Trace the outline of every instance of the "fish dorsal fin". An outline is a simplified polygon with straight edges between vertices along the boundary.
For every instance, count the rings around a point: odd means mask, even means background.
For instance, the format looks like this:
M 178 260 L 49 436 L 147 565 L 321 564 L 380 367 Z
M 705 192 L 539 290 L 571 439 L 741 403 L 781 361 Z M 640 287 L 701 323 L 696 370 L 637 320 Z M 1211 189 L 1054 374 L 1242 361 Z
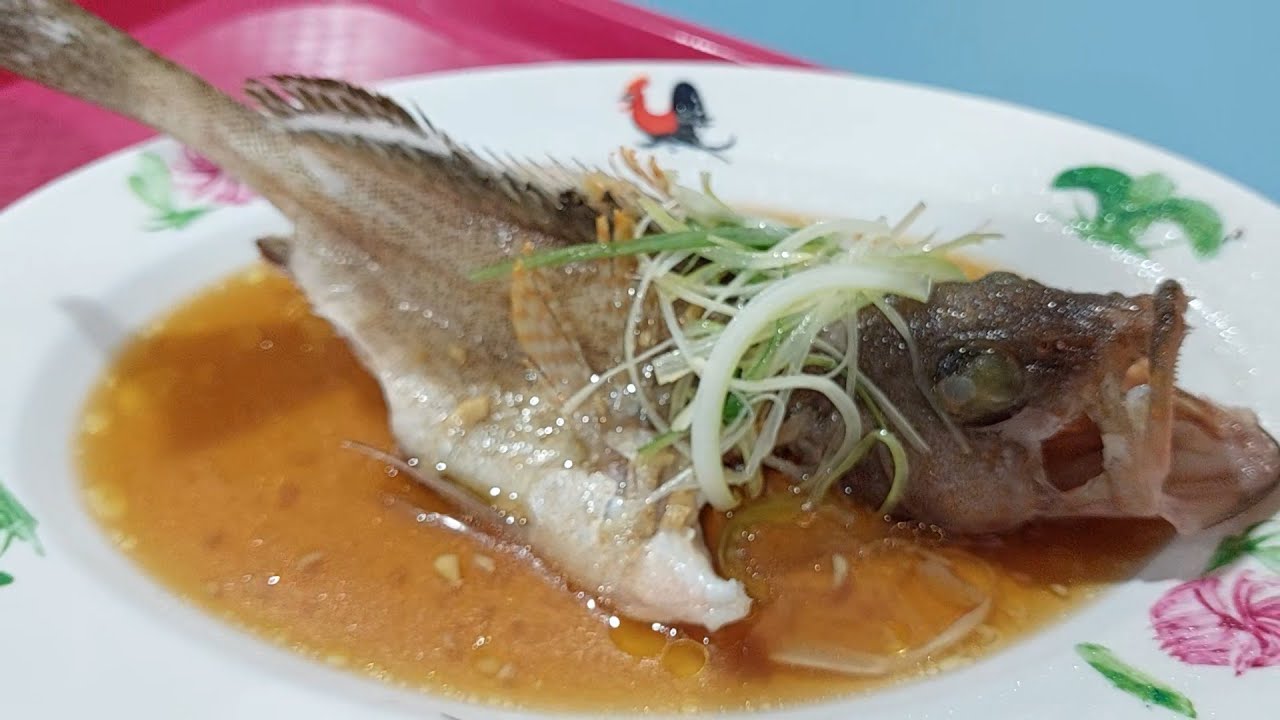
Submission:
M 442 174 L 461 187 L 470 187 L 481 193 L 499 193 L 511 202 L 503 204 L 511 219 L 571 242 L 589 242 L 596 234 L 596 217 L 620 212 L 638 217 L 642 212 L 634 204 L 633 194 L 589 191 L 587 179 L 593 172 L 603 176 L 603 171 L 581 171 L 557 162 L 543 164 L 490 155 L 489 160 L 435 128 L 425 116 L 417 117 L 390 98 L 339 80 L 283 75 L 247 82 L 245 91 L 265 113 L 279 120 L 285 131 L 316 136 L 335 143 L 360 146 L 389 161 L 415 165 L 436 178 Z
M 273 91 L 263 80 L 251 80 L 245 90 L 274 116 L 282 118 L 296 117 L 339 118 L 368 121 L 370 128 L 379 123 L 384 127 L 401 127 L 418 136 L 427 137 L 433 129 L 429 125 L 425 128 L 406 110 L 391 99 L 339 80 L 288 75 L 277 75 L 269 78 L 281 91 Z

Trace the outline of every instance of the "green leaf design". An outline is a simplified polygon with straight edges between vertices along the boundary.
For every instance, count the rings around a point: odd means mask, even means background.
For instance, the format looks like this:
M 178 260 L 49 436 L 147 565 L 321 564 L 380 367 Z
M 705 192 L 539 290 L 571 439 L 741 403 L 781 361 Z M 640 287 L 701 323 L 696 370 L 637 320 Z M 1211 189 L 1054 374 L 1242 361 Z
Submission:
M 1149 704 L 1158 705 L 1190 718 L 1196 718 L 1197 714 L 1193 704 L 1187 697 L 1156 679 L 1119 659 L 1110 649 L 1095 643 L 1081 643 L 1076 646 L 1077 654 L 1115 686 Z
M 1085 190 L 1094 195 L 1097 200 L 1100 218 L 1119 209 L 1120 205 L 1129 197 L 1133 181 L 1129 176 L 1115 169 L 1098 166 L 1085 166 L 1067 170 L 1059 174 L 1052 183 L 1053 188 Z
M 210 206 L 200 206 L 189 208 L 180 208 L 177 203 L 171 171 L 163 159 L 153 151 L 140 154 L 137 170 L 127 178 L 128 187 L 141 201 L 155 212 L 145 227 L 148 231 L 177 230 L 185 228 L 195 220 L 217 208 Z
M 1172 198 L 1145 207 L 1136 213 L 1145 218 L 1147 226 L 1155 222 L 1164 221 L 1178 225 L 1191 243 L 1192 250 L 1198 257 L 1205 258 L 1211 257 L 1217 253 L 1225 241 L 1223 223 L 1217 212 L 1207 204 L 1197 200 L 1182 198 Z
M 1273 572 L 1280 573 L 1280 545 L 1257 548 L 1252 551 L 1251 554 Z
M 1224 537 L 1219 543 L 1202 574 L 1208 574 L 1233 563 L 1245 555 L 1252 554 L 1256 556 L 1256 552 L 1262 544 L 1276 536 L 1274 533 L 1260 536 L 1256 534 L 1259 529 L 1269 521 L 1264 520 L 1252 524 L 1244 529 L 1241 533 Z
M 1176 186 L 1170 179 L 1160 173 L 1150 173 L 1134 180 L 1128 192 L 1128 200 L 1133 204 L 1139 206 L 1160 202 L 1172 197 Z
M 1142 235 L 1156 222 L 1167 222 L 1178 226 L 1186 237 L 1194 254 L 1201 259 L 1214 257 L 1226 241 L 1222 219 L 1212 207 L 1199 200 L 1175 196 L 1176 185 L 1167 177 L 1158 173 L 1151 173 L 1134 179 L 1115 169 L 1098 166 L 1084 166 L 1063 171 L 1052 181 L 1053 188 L 1083 190 L 1093 194 L 1097 201 L 1097 215 L 1091 219 L 1082 215 L 1069 225 L 1076 234 L 1087 239 L 1108 244 L 1144 257 L 1149 256 L 1149 249 L 1141 243 Z
M 15 540 L 19 540 L 29 543 L 38 554 L 43 554 L 43 549 L 39 542 L 36 532 L 37 522 L 5 487 L 0 483 L 0 537 L 4 538 L 0 544 L 0 557 L 4 554 Z
M 137 171 L 128 177 L 128 185 L 132 192 L 151 208 L 163 212 L 173 208 L 173 188 L 170 170 L 162 159 L 155 153 L 147 152 L 140 156 Z
M 211 207 L 197 207 L 184 210 L 170 210 L 158 215 L 148 224 L 147 229 L 154 231 L 171 229 L 175 230 L 184 228 L 192 222 L 215 209 Z
M 0 572 L 0 587 L 12 584 L 14 580 L 13 576 L 9 574 L 4 572 Z

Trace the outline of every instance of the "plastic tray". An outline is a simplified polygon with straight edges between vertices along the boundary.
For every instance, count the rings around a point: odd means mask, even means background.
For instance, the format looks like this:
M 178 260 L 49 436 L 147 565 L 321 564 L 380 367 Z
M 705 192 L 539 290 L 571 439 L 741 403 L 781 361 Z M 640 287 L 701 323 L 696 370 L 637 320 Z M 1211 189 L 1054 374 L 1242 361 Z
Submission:
M 613 0 L 314 0 L 303 3 L 286 0 L 83 0 L 82 5 L 220 87 L 235 92 L 246 77 L 272 73 L 304 73 L 326 75 L 359 82 L 458 68 L 570 59 L 666 58 L 799 65 L 801 61 Z M 152 130 L 0 71 L 0 154 L 5 167 L 0 176 L 0 207 L 58 176 L 103 155 L 153 135 Z

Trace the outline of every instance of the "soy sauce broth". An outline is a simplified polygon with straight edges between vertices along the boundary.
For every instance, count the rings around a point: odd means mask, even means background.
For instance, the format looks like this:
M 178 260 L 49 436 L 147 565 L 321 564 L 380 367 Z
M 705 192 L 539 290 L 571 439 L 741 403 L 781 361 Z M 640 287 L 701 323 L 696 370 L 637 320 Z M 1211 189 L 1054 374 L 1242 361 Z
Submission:
M 775 706 L 832 697 L 937 671 L 990 651 L 1063 615 L 1109 583 L 1129 575 L 1172 534 L 1163 523 L 1108 520 L 1038 524 L 994 542 L 962 543 L 850 508 L 835 520 L 760 528 L 744 552 L 784 598 L 721 632 L 655 627 L 625 620 L 602 623 L 578 596 L 531 570 L 527 563 L 462 534 L 421 522 L 428 512 L 449 510 L 439 499 L 387 465 L 343 447 L 348 439 L 393 450 L 380 389 L 328 325 L 310 313 L 306 300 L 287 279 L 266 267 L 253 267 L 201 293 L 141 333 L 116 359 L 86 403 L 78 449 L 86 505 L 118 547 L 165 587 L 225 621 L 315 659 L 394 683 L 459 698 L 545 709 L 661 711 Z M 901 552 L 930 547 L 991 595 L 992 611 L 984 624 L 954 652 L 886 678 L 856 678 L 779 666 L 767 658 L 771 648 L 820 627 L 825 639 L 877 652 L 917 641 L 963 612 L 963 603 L 911 578 Z M 708 511 L 705 525 L 712 533 L 724 518 Z M 847 565 L 843 588 L 835 582 L 840 564 Z

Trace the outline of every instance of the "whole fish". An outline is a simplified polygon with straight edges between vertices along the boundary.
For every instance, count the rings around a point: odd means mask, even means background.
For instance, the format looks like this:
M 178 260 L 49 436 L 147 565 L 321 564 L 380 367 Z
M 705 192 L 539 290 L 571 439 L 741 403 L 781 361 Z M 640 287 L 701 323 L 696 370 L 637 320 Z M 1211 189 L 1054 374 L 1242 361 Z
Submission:
M 598 395 L 570 416 L 559 411 L 565 396 L 620 360 L 630 277 L 611 263 L 583 264 L 477 284 L 470 273 L 528 251 L 594 241 L 640 217 L 638 188 L 602 174 L 482 158 L 387 98 L 332 80 L 282 76 L 248 83 L 257 110 L 240 104 L 65 0 L 0 0 L 0 66 L 150 125 L 191 147 L 258 191 L 294 222 L 293 236 L 259 241 L 264 256 L 286 269 L 314 306 L 349 342 L 383 389 L 399 449 L 456 483 L 436 486 L 464 505 L 500 509 L 502 521 L 576 586 L 599 595 L 624 614 L 650 621 L 695 623 L 714 629 L 747 616 L 752 604 L 740 582 L 717 576 L 697 522 L 703 499 L 689 490 L 652 501 L 653 491 L 679 469 L 670 456 L 635 452 L 655 435 L 623 386 Z M 1280 471 L 1277 446 L 1250 415 L 1190 397 L 1172 387 L 1185 301 L 1175 283 L 1145 297 L 1077 295 L 998 273 L 975 283 L 940 284 L 927 304 L 895 300 L 919 351 L 909 353 L 879 313 L 863 312 L 859 364 L 924 435 L 930 450 L 913 455 L 901 512 L 962 531 L 1003 530 L 1042 516 L 1163 516 L 1188 532 L 1240 511 L 1276 484 Z M 801 462 L 839 434 L 827 407 L 801 396 L 793 414 L 810 425 L 782 450 Z M 887 491 L 887 473 L 867 460 L 846 477 L 845 491 L 877 503 Z

